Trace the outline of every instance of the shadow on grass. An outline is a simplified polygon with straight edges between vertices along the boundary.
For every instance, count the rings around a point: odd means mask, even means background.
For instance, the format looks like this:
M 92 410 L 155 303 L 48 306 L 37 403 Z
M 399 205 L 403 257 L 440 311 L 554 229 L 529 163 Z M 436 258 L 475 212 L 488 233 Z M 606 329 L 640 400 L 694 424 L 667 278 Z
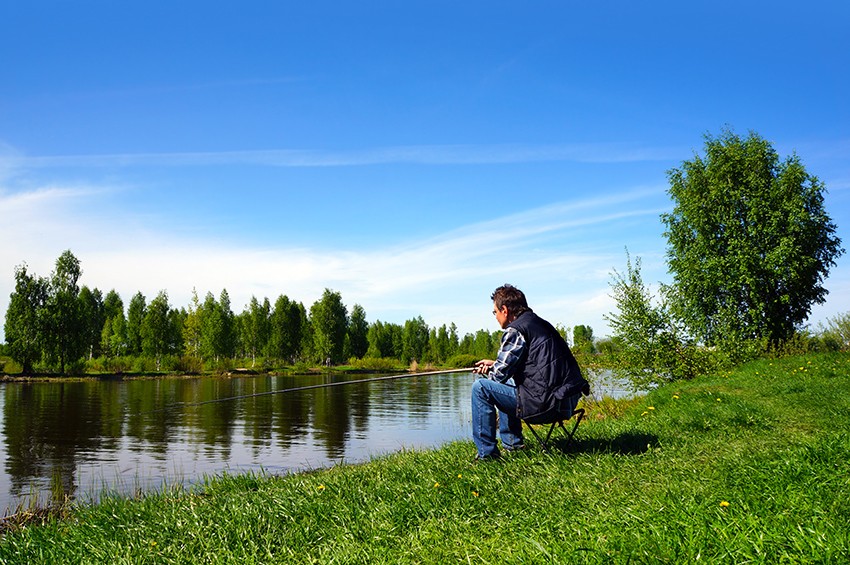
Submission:
M 609 439 L 576 437 L 569 444 L 565 437 L 550 440 L 552 451 L 564 454 L 589 453 L 608 453 L 622 455 L 639 455 L 659 446 L 658 437 L 650 434 L 636 433 L 625 433 Z

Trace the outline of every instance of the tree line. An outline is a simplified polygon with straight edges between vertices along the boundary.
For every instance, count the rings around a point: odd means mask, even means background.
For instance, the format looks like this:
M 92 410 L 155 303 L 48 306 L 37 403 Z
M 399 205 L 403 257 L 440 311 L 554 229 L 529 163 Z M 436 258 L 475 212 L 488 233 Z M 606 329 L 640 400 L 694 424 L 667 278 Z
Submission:
M 21 365 L 25 374 L 40 370 L 80 373 L 92 368 L 111 372 L 149 369 L 197 372 L 232 367 L 235 362 L 275 366 L 299 364 L 339 364 L 353 360 L 382 359 L 407 364 L 412 362 L 442 364 L 461 354 L 480 358 L 492 356 L 498 348 L 501 332 L 478 331 L 459 336 L 455 323 L 430 328 L 420 315 L 401 324 L 379 321 L 367 322 L 365 309 L 358 303 L 347 309 L 340 294 L 329 289 L 309 308 L 283 294 L 274 301 L 253 297 L 240 313 L 234 313 L 226 288 L 217 296 L 208 291 L 202 300 L 194 289 L 189 306 L 177 308 L 171 304 L 165 289 L 149 300 L 140 292 L 133 294 L 127 306 L 115 289 L 104 294 L 100 289 L 80 286 L 81 262 L 67 249 L 56 261 L 54 271 L 46 278 L 31 272 L 25 263 L 15 268 L 15 286 L 5 318 L 6 354 Z M 577 325 L 575 334 L 592 342 L 592 329 Z

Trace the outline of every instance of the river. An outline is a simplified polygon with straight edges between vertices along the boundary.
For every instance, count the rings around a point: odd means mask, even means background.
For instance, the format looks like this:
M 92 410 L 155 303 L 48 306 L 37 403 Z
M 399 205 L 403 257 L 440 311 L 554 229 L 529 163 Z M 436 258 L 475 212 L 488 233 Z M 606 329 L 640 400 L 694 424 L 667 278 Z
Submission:
M 136 379 L 92 380 L 80 382 L 11 382 L 0 385 L 0 410 L 2 414 L 0 457 L 6 463 L 0 475 L 0 509 L 10 513 L 20 504 L 44 504 L 70 497 L 83 501 L 95 500 L 105 491 L 127 493 L 152 490 L 168 484 L 191 484 L 205 476 L 227 472 L 260 471 L 275 474 L 325 467 L 341 462 L 354 463 L 397 450 L 429 448 L 470 436 L 470 387 L 473 377 L 468 373 L 445 373 L 281 393 L 273 391 L 348 380 L 360 380 L 369 375 L 275 376 L 251 376 L 223 378 Z M 209 401 L 239 396 L 249 396 L 215 403 Z M 621 395 L 614 389 L 607 394 Z

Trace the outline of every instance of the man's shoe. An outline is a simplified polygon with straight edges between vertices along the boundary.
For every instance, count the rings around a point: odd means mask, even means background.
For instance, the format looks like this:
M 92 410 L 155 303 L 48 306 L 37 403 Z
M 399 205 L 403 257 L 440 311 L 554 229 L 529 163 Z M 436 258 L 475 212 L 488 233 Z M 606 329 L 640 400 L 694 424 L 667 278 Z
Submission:
M 507 452 L 508 454 L 513 453 L 515 453 L 523 451 L 526 449 L 526 445 L 523 443 L 511 447 L 503 446 L 503 450 Z
M 487 462 L 497 461 L 501 459 L 501 455 L 499 452 L 495 452 L 494 454 L 483 457 L 477 454 L 473 460 L 474 463 Z

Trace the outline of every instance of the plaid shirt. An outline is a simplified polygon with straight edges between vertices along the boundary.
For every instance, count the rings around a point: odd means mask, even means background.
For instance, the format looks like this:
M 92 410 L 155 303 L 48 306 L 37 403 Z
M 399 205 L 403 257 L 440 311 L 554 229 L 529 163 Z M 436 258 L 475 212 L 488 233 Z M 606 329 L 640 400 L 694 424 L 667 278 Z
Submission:
M 508 327 L 502 335 L 500 348 L 498 352 L 497 357 L 487 377 L 503 383 L 514 376 L 516 370 L 516 366 L 526 346 L 526 340 L 519 331 L 512 327 Z

